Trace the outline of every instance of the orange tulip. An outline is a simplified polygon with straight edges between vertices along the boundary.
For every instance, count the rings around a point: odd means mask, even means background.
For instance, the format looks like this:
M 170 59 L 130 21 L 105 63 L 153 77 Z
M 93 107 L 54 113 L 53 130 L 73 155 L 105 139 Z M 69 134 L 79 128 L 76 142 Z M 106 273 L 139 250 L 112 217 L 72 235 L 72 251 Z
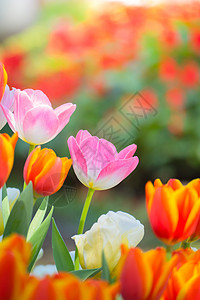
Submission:
M 179 181 L 174 179 L 169 181 L 166 185 L 163 185 L 160 180 L 155 180 L 154 185 L 150 182 L 147 182 L 146 187 L 146 200 L 147 210 L 152 228 L 157 237 L 167 244 L 172 245 L 179 242 L 189 238 L 194 232 L 198 223 L 199 218 L 200 214 L 200 202 L 197 191 L 193 187 L 189 186 L 183 186 Z
M 88 297 L 83 297 L 82 300 L 86 299 L 95 300 L 95 299 L 102 300 L 112 300 L 116 299 L 116 295 L 119 294 L 120 290 L 120 286 L 119 283 L 117 283 L 110 285 L 106 282 L 101 280 L 88 279 L 90 280 L 86 280 L 82 285 L 83 285 L 84 294 L 87 290 L 89 292 Z
M 195 189 L 198 195 L 199 200 L 200 198 L 200 179 L 198 178 L 196 179 L 195 179 L 191 181 L 186 185 L 190 188 L 191 188 Z M 190 241 L 192 241 L 196 240 L 200 238 L 200 215 L 198 221 L 198 222 L 194 231 L 191 237 L 190 236 Z
M 147 251 L 145 254 L 140 248 L 131 248 L 123 254 L 121 258 L 122 262 L 119 263 L 119 276 L 121 284 L 121 293 L 124 300 L 159 300 L 166 286 L 171 273 L 173 268 L 178 262 L 178 256 L 175 255 L 170 261 L 166 261 L 166 250 L 163 248 L 157 248 L 153 250 Z
M 36 300 L 40 299 L 47 300 L 95 300 L 114 300 L 119 290 L 119 284 L 110 285 L 106 282 L 99 280 L 87 280 L 84 282 L 80 281 L 77 277 L 68 273 L 59 273 L 52 276 L 45 276 L 44 278 L 40 279 L 31 276 L 27 282 L 25 292 L 24 290 L 23 300 Z
M 116 296 L 119 291 L 119 283 L 111 285 L 101 280 L 95 280 L 91 279 L 84 281 L 82 281 L 70 273 L 59 273 L 52 276 L 48 275 L 40 279 L 28 274 L 26 269 L 28 265 L 31 253 L 31 245 L 22 237 L 15 234 L 3 240 L 0 244 L 0 300 L 36 300 L 40 299 L 45 300 L 93 300 L 97 299 L 102 300 L 112 300 L 116 299 Z
M 174 268 L 163 296 L 162 300 L 186 300 L 190 299 L 195 300 L 200 300 L 200 250 L 195 252 L 191 250 L 188 252 L 186 249 L 177 251 L 182 255 L 182 261 L 176 266 Z
M 24 179 L 27 185 L 32 180 L 34 193 L 35 197 L 45 196 L 50 195 L 58 191 L 62 186 L 64 182 L 70 168 L 72 164 L 72 160 L 65 157 L 63 158 L 57 157 L 54 151 L 50 149 L 45 148 L 41 150 L 41 147 L 36 147 L 30 154 L 27 159 L 25 163 L 24 170 Z
M 0 244 L 0 300 L 12 300 L 21 299 L 21 295 L 24 289 L 25 284 L 28 276 L 26 272 L 27 264 L 28 266 L 28 261 L 30 256 L 31 248 L 29 244 L 27 244 L 24 238 L 17 235 L 13 235 L 4 239 Z
M 9 176 L 13 166 L 14 158 L 14 154 L 15 146 L 17 142 L 18 138 L 18 134 L 16 133 L 11 137 L 7 134 L 0 134 L 0 187 L 1 189 L 6 182 Z
M 7 82 L 7 74 L 5 70 L 4 66 L 0 61 L 0 102 L 2 98 L 4 93 Z

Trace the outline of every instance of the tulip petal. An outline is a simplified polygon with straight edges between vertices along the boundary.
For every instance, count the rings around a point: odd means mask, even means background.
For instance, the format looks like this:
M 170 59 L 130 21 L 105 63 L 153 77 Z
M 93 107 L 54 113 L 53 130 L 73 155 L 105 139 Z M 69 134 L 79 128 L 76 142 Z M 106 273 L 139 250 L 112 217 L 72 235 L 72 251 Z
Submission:
M 2 99 L 0 105 L 0 130 L 4 127 L 7 122 L 7 121 L 6 117 L 4 113 L 1 105 L 5 106 L 6 107 L 12 112 L 13 112 L 14 104 L 14 94 L 15 90 L 10 91 L 9 86 L 8 88 L 8 84 L 5 89 L 5 91 Z
M 62 162 L 60 158 L 56 157 L 55 159 L 50 159 L 49 163 L 45 165 L 42 171 L 35 177 L 34 184 L 34 190 L 40 195 L 46 196 L 54 193 L 59 189 L 61 176 L 63 177 L 61 173 L 62 169 Z M 62 185 L 64 181 L 63 179 L 62 183 Z
M 56 134 L 58 127 L 59 122 L 52 108 L 44 105 L 44 106 L 41 105 L 30 110 L 25 114 L 23 122 L 23 131 L 24 135 L 23 138 L 28 142 L 32 144 L 43 144 L 47 142 L 53 138 L 51 137 Z
M 151 290 L 152 285 L 153 281 L 153 276 L 152 272 L 148 263 L 144 258 L 143 254 L 139 248 L 132 248 L 127 255 L 121 274 L 121 279 L 120 277 L 121 285 L 121 291 L 123 298 L 124 299 L 129 300 L 133 300 L 148 299 L 148 296 Z
M 166 259 L 166 250 L 163 248 L 156 248 L 155 250 L 151 250 L 145 253 L 145 257 L 150 265 L 153 273 L 153 287 L 149 296 L 149 299 L 153 299 L 158 300 L 162 296 L 163 292 L 165 289 L 169 278 L 171 274 L 172 270 L 177 263 L 179 259 L 178 255 L 174 255 L 168 262 Z
M 59 121 L 59 126 L 56 133 L 57 134 L 66 126 L 69 121 L 71 116 L 75 110 L 76 109 L 76 105 L 74 105 L 71 103 L 67 103 L 57 107 L 54 111 L 55 115 L 56 115 Z
M 197 191 L 199 198 L 200 196 L 200 179 L 198 178 L 196 179 L 194 179 L 187 184 L 188 187 L 193 188 Z
M 155 234 L 160 238 L 164 240 L 165 240 L 166 243 L 170 243 L 177 226 L 179 219 L 179 214 L 176 202 L 174 198 L 174 195 L 169 188 L 170 187 L 162 186 L 164 187 L 159 187 L 155 192 L 153 201 L 150 209 L 149 216 L 150 222 Z
M 79 146 L 80 146 L 81 142 L 87 138 L 92 137 L 92 135 L 86 130 L 81 130 L 77 133 L 76 138 L 76 140 Z
M 1 103 L 0 105 L 0 130 L 6 125 L 7 121 L 7 120 L 4 114 Z
M 148 181 L 145 186 L 146 203 L 146 205 L 148 213 L 150 212 L 151 207 L 152 203 L 155 190 L 155 189 L 151 181 Z
M 32 167 L 35 162 L 36 161 L 41 148 L 40 146 L 39 146 L 35 148 L 29 155 L 25 163 L 24 168 L 23 174 L 25 182 L 26 182 L 26 184 L 30 181 L 30 177 L 29 177 L 31 173 Z
M 33 105 L 30 99 L 27 94 L 23 91 L 21 91 L 18 89 L 16 89 L 14 95 L 14 117 L 16 125 L 16 130 L 18 131 L 19 135 L 22 138 L 24 136 L 23 131 L 23 123 L 24 117 L 27 111 L 32 109 L 33 107 Z
M 87 175 L 87 166 L 86 161 L 81 150 L 78 145 L 75 138 L 72 136 L 70 136 L 67 142 L 68 144 L 69 149 L 70 153 L 73 163 L 74 173 L 75 171 L 76 175 L 78 178 L 83 184 L 88 186 L 89 182 Z
M 137 156 L 131 158 L 123 160 L 118 160 L 110 162 L 107 166 L 102 169 L 95 183 L 94 184 L 94 189 L 98 189 L 99 190 L 112 188 L 118 184 L 132 172 L 137 166 L 139 162 L 139 160 Z
M 198 272 L 198 275 L 194 276 L 194 274 L 192 278 L 191 278 L 186 282 L 185 283 L 177 296 L 176 300 L 186 300 L 191 299 L 196 300 L 200 299 L 200 277 Z
M 22 92 L 25 92 L 28 96 L 30 99 L 32 103 L 32 106 L 36 106 L 45 105 L 52 107 L 51 103 L 48 98 L 42 91 L 38 90 L 28 89 L 26 89 Z
M 171 186 L 173 190 L 176 190 L 184 186 L 182 184 L 178 179 L 171 179 L 167 182 L 167 186 Z
M 16 125 L 14 117 L 14 114 L 6 107 L 0 104 L 0 108 L 1 107 L 4 114 L 10 127 L 13 132 L 14 132 L 18 131 L 16 129 Z M 21 135 L 19 131 L 18 134 L 19 132 L 19 136 L 21 139 Z
M 94 182 L 98 176 L 101 170 L 110 162 L 115 160 L 115 157 L 117 153 L 115 146 L 109 142 L 104 139 L 100 139 L 95 136 L 93 136 L 83 140 L 80 145 L 80 147 L 87 164 L 87 174 L 89 178 L 89 181 Z
M 0 137 L 0 188 L 4 185 L 7 180 L 9 176 L 13 165 L 14 159 L 14 150 L 13 146 L 11 142 L 11 138 L 9 137 L 8 139 L 8 135 L 4 134 L 1 134 Z
M 5 70 L 4 66 L 1 62 L 0 65 L 0 103 L 3 96 L 7 82 L 7 74 Z
M 127 159 L 133 156 L 137 149 L 137 145 L 133 144 L 131 145 L 130 145 L 119 152 L 117 158 L 120 159 Z

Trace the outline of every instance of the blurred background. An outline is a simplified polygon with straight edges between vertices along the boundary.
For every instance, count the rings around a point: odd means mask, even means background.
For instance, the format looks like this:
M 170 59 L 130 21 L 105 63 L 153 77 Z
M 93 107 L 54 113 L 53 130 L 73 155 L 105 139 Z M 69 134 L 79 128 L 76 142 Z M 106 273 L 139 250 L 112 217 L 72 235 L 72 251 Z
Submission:
M 47 94 L 54 107 L 66 102 L 77 103 L 77 108 L 69 123 L 59 136 L 45 146 L 50 147 L 60 156 L 69 156 L 66 139 L 71 135 L 75 135 L 81 129 L 88 129 L 91 133 L 110 140 L 119 150 L 132 143 L 136 143 L 138 147 L 137 154 L 140 160 L 139 166 L 123 183 L 109 191 L 95 193 L 85 229 L 90 228 L 100 215 L 111 210 L 121 210 L 131 213 L 145 224 L 145 237 L 140 246 L 147 249 L 160 243 L 152 234 L 145 211 L 144 188 L 146 182 L 159 177 L 164 182 L 173 177 L 178 178 L 184 182 L 199 176 L 200 156 L 200 1 L 158 1 L 126 0 L 122 1 L 90 0 L 67 0 L 63 1 L 37 0 L 0 0 L 0 59 L 5 65 L 8 75 L 8 83 L 10 87 L 40 89 Z M 56 205 L 55 216 L 59 228 L 69 248 L 74 248 L 70 237 L 76 233 L 78 222 L 87 188 L 82 187 L 71 170 L 64 186 L 50 201 Z M 23 166 L 29 146 L 19 140 L 16 151 L 15 167 L 9 180 L 9 185 L 22 187 L 22 176 Z M 52 261 L 50 233 L 45 244 L 47 262 Z M 2 131 L 12 133 L 7 125 Z

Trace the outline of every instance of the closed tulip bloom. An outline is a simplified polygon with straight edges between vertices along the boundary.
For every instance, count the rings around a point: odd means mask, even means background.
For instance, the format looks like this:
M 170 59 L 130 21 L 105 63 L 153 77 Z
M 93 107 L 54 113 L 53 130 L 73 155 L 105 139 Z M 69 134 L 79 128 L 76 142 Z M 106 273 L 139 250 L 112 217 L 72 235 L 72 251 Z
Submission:
M 22 91 L 17 89 L 14 94 L 14 113 L 8 108 L 2 105 L 3 110 L 6 117 L 9 125 L 14 132 L 18 132 L 20 138 L 26 142 L 30 144 L 36 145 L 43 144 L 48 142 L 57 136 L 70 120 L 70 117 L 75 110 L 77 106 L 70 103 L 64 104 L 58 107 L 54 110 L 48 98 L 42 91 L 38 90 L 26 89 Z
M 144 253 L 141 249 L 137 248 L 132 248 L 129 250 L 124 252 L 121 258 L 122 264 L 120 261 L 119 277 L 121 285 L 121 293 L 124 300 L 159 300 L 165 289 L 173 268 L 178 262 L 178 256 L 174 256 L 170 261 L 167 261 L 166 256 L 166 250 L 163 248 L 158 248 L 148 251 Z
M 174 268 L 170 278 L 166 289 L 164 293 L 163 300 L 191 300 L 189 299 L 196 300 L 200 300 L 200 252 L 199 250 L 195 252 L 188 254 L 189 253 L 183 254 L 187 249 L 182 250 L 177 254 L 181 254 L 188 259 L 183 260 L 176 266 Z
M 9 176 L 13 166 L 14 158 L 14 154 L 15 146 L 17 142 L 18 138 L 18 134 L 16 133 L 11 137 L 6 134 L 0 134 L 0 187 L 1 189 L 6 182 Z
M 7 82 L 7 74 L 5 70 L 4 66 L 0 61 L 0 103 L 3 96 Z
M 41 150 L 41 146 L 39 146 L 33 150 L 28 157 L 25 163 L 24 170 L 24 179 L 27 185 L 31 181 L 32 181 L 34 193 L 35 197 L 45 196 L 50 195 L 58 191 L 62 186 L 65 180 L 69 170 L 72 164 L 72 161 L 66 157 L 63 158 L 57 157 L 54 151 L 50 149 L 45 148 Z
M 102 252 L 104 252 L 110 271 L 113 271 L 119 260 L 121 255 L 120 249 L 120 245 L 123 243 L 130 247 L 135 247 L 142 239 L 144 235 L 144 226 L 137 220 L 132 216 L 127 213 L 119 211 L 117 212 L 110 211 L 105 215 L 101 215 L 96 223 L 94 223 L 91 229 L 83 234 L 76 235 L 72 237 L 75 241 L 79 254 L 80 263 L 82 267 L 87 269 L 94 268 L 98 268 L 102 266 Z
M 180 182 L 176 180 L 169 181 L 166 185 L 162 185 L 162 184 L 158 179 L 153 185 L 150 181 L 146 185 L 146 200 L 147 210 L 152 228 L 157 237 L 167 244 L 170 245 L 180 242 L 189 238 L 194 232 L 198 222 L 200 213 L 200 203 L 197 192 L 194 188 L 186 186 L 182 186 Z
M 84 185 L 95 190 L 105 190 L 113 187 L 120 183 L 123 180 L 137 167 L 139 160 L 137 156 L 133 156 L 137 148 L 135 144 L 130 145 L 118 153 L 114 145 L 106 140 L 93 136 L 86 130 L 80 130 L 75 139 L 72 135 L 68 140 L 68 145 L 72 160 L 73 160 L 73 167 L 77 177 Z

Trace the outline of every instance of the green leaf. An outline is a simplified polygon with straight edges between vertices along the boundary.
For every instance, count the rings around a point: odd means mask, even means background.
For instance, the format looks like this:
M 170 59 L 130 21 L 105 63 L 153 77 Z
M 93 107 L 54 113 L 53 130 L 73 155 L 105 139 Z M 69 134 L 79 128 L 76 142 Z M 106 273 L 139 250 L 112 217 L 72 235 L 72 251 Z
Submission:
M 74 270 L 74 264 L 71 257 L 69 252 L 65 244 L 59 231 L 57 227 L 54 218 L 52 221 L 52 242 L 53 254 L 56 266 L 58 271 L 64 271 L 69 272 Z
M 35 214 L 34 218 L 32 220 L 31 224 L 30 224 L 27 236 L 27 240 L 31 240 L 30 239 L 34 233 L 38 228 L 41 224 L 44 218 L 48 205 L 48 201 L 49 197 L 48 196 L 44 198 L 40 206 Z
M 101 268 L 95 268 L 97 269 L 92 269 L 78 270 L 70 272 L 72 274 L 78 277 L 79 279 L 84 280 L 89 279 L 87 278 L 93 277 L 97 274 L 103 269 Z
M 7 198 L 7 190 L 6 185 L 5 183 L 2 189 L 2 198 L 3 200 L 6 196 Z
M 10 210 L 8 196 L 6 196 L 2 201 L 2 211 L 3 219 L 4 229 L 6 226 L 6 224 L 8 220 L 10 214 Z
M 50 225 L 51 220 L 53 212 L 54 207 L 52 207 L 52 208 L 48 215 L 37 230 L 34 233 L 28 241 L 29 242 L 32 244 L 32 248 L 31 259 L 28 269 L 29 273 L 31 271 L 38 256 L 39 252 L 41 248 L 45 238 Z
M 111 278 L 109 269 L 106 259 L 104 252 L 103 250 L 102 255 L 102 268 L 101 279 L 106 280 L 106 281 L 111 282 Z
M 23 192 L 22 192 L 17 200 L 14 205 L 11 211 L 5 227 L 4 233 L 3 237 L 9 236 L 12 233 L 17 233 L 25 236 L 26 237 L 28 230 L 29 225 L 31 221 L 32 214 L 33 208 L 33 193 L 32 184 L 31 181 Z

